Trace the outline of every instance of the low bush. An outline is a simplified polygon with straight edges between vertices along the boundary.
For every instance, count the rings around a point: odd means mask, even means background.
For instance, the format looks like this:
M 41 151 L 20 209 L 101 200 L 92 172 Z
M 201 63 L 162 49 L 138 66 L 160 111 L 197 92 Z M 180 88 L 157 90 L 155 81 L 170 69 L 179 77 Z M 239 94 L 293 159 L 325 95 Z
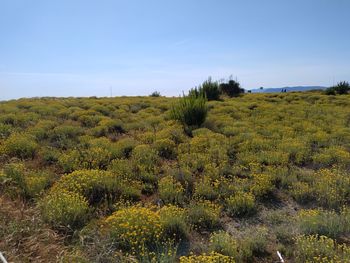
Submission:
M 50 183 L 52 178 L 51 174 L 45 171 L 35 171 L 27 169 L 26 168 L 23 163 L 10 163 L 5 166 L 3 174 L 4 178 L 7 192 L 12 195 L 16 193 L 23 197 L 28 198 L 32 198 L 37 197 L 48 187 Z
M 254 227 L 249 229 L 243 233 L 243 238 L 240 239 L 239 244 L 239 254 L 238 256 L 241 262 L 248 262 L 252 260 L 254 256 L 260 256 L 266 253 L 267 246 L 268 242 L 268 230 L 266 227 L 262 227 L 258 226 L 259 227 Z
M 55 228 L 65 230 L 72 230 L 80 227 L 88 220 L 89 206 L 87 200 L 83 196 L 78 193 L 61 190 L 59 191 L 51 192 L 40 201 L 39 205 L 44 220 L 50 224 Z
M 184 189 L 181 183 L 175 181 L 172 176 L 165 176 L 159 180 L 158 187 L 159 192 L 159 196 L 162 201 L 166 203 L 179 204 L 183 203 L 184 199 Z
M 209 201 L 200 201 L 190 205 L 188 209 L 188 218 L 189 222 L 193 225 L 195 229 L 199 229 L 200 230 L 205 229 L 210 230 L 214 229 L 219 226 L 219 222 L 221 210 L 220 206 Z
M 193 255 L 185 256 L 180 257 L 180 263 L 235 263 L 235 260 L 232 258 L 228 256 L 226 256 L 216 252 L 212 252 L 208 254 L 197 255 Z
M 123 138 L 117 141 L 113 150 L 114 154 L 113 155 L 117 158 L 128 158 L 130 157 L 133 150 L 138 144 L 138 142 L 132 138 L 131 138 L 125 137 L 127 138 Z
M 144 170 L 149 172 L 153 172 L 159 162 L 159 158 L 157 153 L 155 149 L 151 148 L 151 146 L 147 145 L 139 145 L 134 148 L 134 149 L 132 153 L 132 160 L 139 169 Z
M 7 155 L 11 157 L 17 157 L 23 159 L 29 158 L 33 158 L 38 148 L 38 144 L 36 142 L 33 137 L 27 134 L 19 133 L 13 133 L 5 140 L 1 148 L 2 148 L 0 152 Z
M 112 156 L 111 152 L 107 149 L 100 147 L 92 147 L 87 149 L 81 150 L 71 150 L 63 154 L 58 157 L 58 162 L 65 172 L 71 172 L 75 170 L 86 169 L 106 169 L 111 160 Z
M 154 146 L 160 157 L 167 159 L 174 159 L 176 156 L 176 146 L 174 142 L 172 140 L 168 139 L 159 139 L 154 142 Z
M 98 170 L 78 170 L 66 175 L 62 176 L 54 185 L 51 190 L 53 192 L 57 192 L 66 191 L 78 193 L 85 197 L 90 203 L 98 203 L 101 199 L 105 199 L 113 201 L 115 197 L 120 195 L 122 191 L 122 180 L 121 180 L 111 172 Z
M 192 196 L 196 199 L 204 199 L 212 201 L 216 200 L 219 196 L 218 186 L 218 182 L 216 181 L 213 182 L 208 176 L 204 176 L 203 179 L 195 183 L 194 195 Z
M 237 257 L 239 253 L 239 248 L 237 240 L 232 237 L 231 235 L 226 232 L 222 231 L 217 231 L 219 232 L 214 232 L 210 237 L 210 243 L 209 248 L 210 250 L 221 254 L 227 256 L 234 258 L 238 258 Z
M 160 240 L 163 231 L 159 212 L 155 212 L 148 208 L 134 206 L 121 209 L 115 212 L 110 216 L 105 219 L 103 226 L 103 231 L 108 234 L 118 247 L 133 254 L 140 254 Z
M 255 196 L 250 193 L 241 192 L 237 192 L 232 196 L 225 199 L 225 206 L 227 213 L 231 216 L 245 216 L 254 214 L 256 210 L 255 201 Z
M 299 213 L 298 218 L 298 222 L 300 230 L 303 234 L 313 234 L 324 235 L 328 237 L 337 239 L 350 233 L 350 210 L 344 207 L 339 214 L 333 211 L 315 210 L 303 210 Z
M 350 247 L 344 245 L 338 244 L 332 239 L 325 236 L 312 235 L 310 236 L 300 236 L 296 238 L 295 251 L 294 249 L 295 262 L 299 263 L 303 263 L 307 262 L 312 263 L 321 263 L 344 262 L 349 262 L 350 254 Z
M 273 176 L 269 174 L 254 174 L 256 173 L 252 174 L 252 178 L 251 191 L 257 199 L 258 198 L 264 198 L 272 194 L 275 189 L 274 180 Z
M 189 231 L 188 226 L 186 222 L 186 211 L 182 208 L 172 205 L 167 205 L 169 206 L 165 206 L 160 209 L 160 218 L 163 230 L 163 235 L 165 239 L 173 239 L 178 241 L 187 239 Z

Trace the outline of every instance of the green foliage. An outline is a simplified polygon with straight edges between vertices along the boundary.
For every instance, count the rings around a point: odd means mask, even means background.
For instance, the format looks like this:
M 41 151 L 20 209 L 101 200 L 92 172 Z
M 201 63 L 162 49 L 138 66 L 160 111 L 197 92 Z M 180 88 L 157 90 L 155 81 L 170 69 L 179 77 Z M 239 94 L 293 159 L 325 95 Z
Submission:
M 165 176 L 159 180 L 158 189 L 159 187 L 159 196 L 162 201 L 166 203 L 180 204 L 183 203 L 184 199 L 184 189 L 181 183 L 175 181 L 172 176 Z
M 237 240 L 232 237 L 231 235 L 226 232 L 222 231 L 217 231 L 219 232 L 214 232 L 210 237 L 210 245 L 209 249 L 216 252 L 233 258 L 237 258 L 239 253 L 239 248 Z
M 245 94 L 233 99 L 226 94 L 218 101 L 205 102 L 205 97 L 185 98 L 195 104 L 183 104 L 190 118 L 196 119 L 189 126 L 181 116 L 181 121 L 171 120 L 172 104 L 183 99 L 162 97 L 78 98 L 47 98 L 25 99 L 1 102 L 0 113 L 0 222 L 4 214 L 19 220 L 37 217 L 36 207 L 39 203 L 43 218 L 56 229 L 68 231 L 63 236 L 67 259 L 83 258 L 92 262 L 173 262 L 180 259 L 175 253 L 178 245 L 179 255 L 185 255 L 184 260 L 209 260 L 224 259 L 239 262 L 276 261 L 275 250 L 281 251 L 286 261 L 294 261 L 300 250 L 293 238 L 301 234 L 324 234 L 340 243 L 346 241 L 349 235 L 349 218 L 347 208 L 350 198 L 349 160 L 350 138 L 350 96 L 327 96 L 319 92 L 296 93 Z M 141 207 L 153 213 L 162 231 L 155 241 L 146 242 L 134 250 L 121 240 L 109 240 L 111 229 L 104 221 L 114 212 Z M 4 248 L 7 253 L 17 253 L 24 258 L 22 250 L 37 256 L 37 249 L 28 248 L 27 236 L 33 238 L 40 249 L 42 235 L 28 235 L 26 229 L 17 241 L 11 235 L 12 227 L 0 227 L 0 239 L 8 240 L 12 247 Z M 77 230 L 86 223 L 97 230 L 90 240 L 77 240 Z M 198 123 L 197 109 L 207 116 Z M 134 229 L 125 225 L 122 229 L 135 236 Z M 336 244 L 329 253 L 341 255 Z M 135 219 L 129 210 L 125 223 Z M 295 212 L 303 208 L 311 209 L 308 214 Z M 50 231 L 38 225 L 38 232 Z M 325 261 L 346 261 L 326 257 Z M 316 257 L 305 261 L 323 262 Z M 227 231 L 213 234 L 219 228 Z M 149 221 L 140 219 L 140 226 Z M 189 248 L 196 256 L 189 256 Z M 218 254 L 208 255 L 213 249 Z M 323 246 L 314 241 L 313 246 Z M 4 228 L 7 236 L 1 235 Z
M 245 262 L 253 261 L 252 260 L 254 256 L 260 256 L 266 253 L 268 241 L 268 229 L 265 227 L 253 227 L 243 233 L 244 237 L 240 240 L 239 245 L 239 255 L 240 261 Z
M 221 91 L 220 90 L 218 82 L 214 81 L 209 77 L 206 81 L 205 81 L 199 86 L 195 88 L 190 90 L 189 95 L 189 96 L 200 97 L 205 97 L 208 101 L 215 100 L 219 100 L 220 98 Z
M 155 91 L 151 93 L 150 96 L 151 97 L 160 97 L 161 95 L 159 91 Z
M 219 220 L 221 211 L 221 207 L 209 201 L 200 201 L 190 205 L 188 209 L 188 219 L 191 224 L 197 229 L 206 229 L 210 230 L 214 229 L 219 226 Z
M 73 150 L 69 151 L 64 154 L 60 155 L 58 159 L 58 162 L 65 172 L 71 172 L 75 170 L 86 169 L 105 169 L 109 163 L 111 159 L 111 152 L 104 148 L 98 147 L 92 147 L 92 148 L 81 150 Z
M 13 133 L 5 140 L 1 148 L 0 147 L 0 152 L 7 155 L 11 157 L 17 157 L 23 159 L 29 158 L 33 158 L 38 148 L 38 144 L 36 142 L 33 137 L 27 134 L 17 133 Z
M 220 84 L 220 88 L 222 93 L 225 94 L 230 97 L 236 97 L 243 93 L 244 93 L 244 89 L 241 88 L 240 83 L 234 80 L 230 80 L 226 83 L 222 83 Z
M 170 113 L 172 119 L 177 120 L 188 128 L 197 127 L 201 126 L 205 120 L 207 116 L 208 110 L 205 97 L 199 95 L 198 97 L 196 96 L 191 95 L 187 96 L 180 98 L 178 102 L 172 106 Z
M 189 234 L 189 228 L 187 224 L 186 223 L 186 211 L 182 208 L 172 205 L 167 205 L 169 206 L 165 206 L 160 209 L 160 218 L 163 230 L 163 234 L 165 239 L 174 239 L 178 241 L 187 239 Z
M 129 251 L 133 254 L 141 255 L 145 253 L 145 250 L 160 240 L 162 233 L 162 227 L 159 212 L 155 212 L 148 208 L 135 206 L 121 209 L 115 212 L 110 216 L 106 218 L 102 229 L 105 233 L 109 234 L 111 239 L 116 243 L 119 248 L 124 250 Z
M 136 165 L 139 169 L 144 170 L 150 172 L 154 171 L 154 170 L 158 164 L 159 160 L 158 154 L 157 153 L 155 149 L 151 148 L 151 146 L 147 145 L 139 145 L 134 148 L 134 149 L 131 156 L 132 160 Z
M 83 196 L 78 193 L 65 191 L 57 191 L 50 194 L 44 197 L 40 203 L 41 212 L 43 217 L 45 221 L 49 223 L 54 227 L 58 229 L 68 230 L 77 228 L 82 226 L 86 222 L 89 209 L 88 202 Z
M 349 200 L 350 196 L 350 181 L 349 177 L 345 175 L 344 171 L 337 169 L 322 169 L 314 173 L 313 173 L 309 180 L 305 180 L 305 182 L 298 182 L 294 183 L 291 190 L 292 194 L 296 200 L 302 203 L 313 201 L 322 207 L 327 208 L 340 209 Z
M 138 142 L 132 138 L 130 138 L 126 137 L 121 139 L 116 142 L 115 148 L 114 150 L 116 159 L 117 158 L 128 158 L 130 157 L 133 150 L 138 144 Z
M 37 171 L 26 169 L 23 163 L 8 163 L 4 168 L 2 181 L 3 181 L 6 187 L 6 191 L 11 195 L 13 195 L 16 193 L 23 197 L 27 198 L 31 198 L 38 197 L 49 185 L 52 179 L 51 174 L 45 171 Z
M 310 263 L 320 263 L 343 262 L 348 262 L 350 255 L 350 248 L 345 245 L 338 244 L 330 238 L 324 236 L 313 235 L 309 236 L 301 236 L 296 239 L 296 246 L 294 254 L 296 262 L 299 263 L 309 262 Z
M 122 190 L 122 182 L 117 176 L 112 173 L 108 171 L 94 170 L 79 170 L 63 176 L 57 181 L 50 191 L 54 193 L 66 191 L 78 193 L 85 197 L 90 203 L 96 203 L 101 201 L 101 199 L 113 200 L 116 195 L 120 195 Z
M 174 142 L 172 140 L 168 139 L 159 139 L 161 140 L 157 140 L 154 142 L 154 146 L 160 157 L 167 159 L 174 159 L 176 156 L 176 146 Z
M 343 208 L 339 214 L 335 212 L 331 211 L 317 210 L 303 210 L 299 212 L 298 221 L 300 229 L 303 234 L 313 234 L 324 235 L 328 237 L 337 239 L 344 235 L 350 233 L 350 210 L 347 208 Z
M 329 95 L 333 95 L 340 94 L 338 95 L 347 94 L 350 90 L 350 86 L 348 82 L 344 81 L 343 81 L 341 82 L 340 82 L 335 86 L 329 88 L 325 90 L 325 94 Z
M 254 194 L 253 196 L 251 193 L 239 192 L 234 195 L 225 199 L 225 204 L 226 210 L 230 216 L 243 216 L 252 215 L 256 211 Z

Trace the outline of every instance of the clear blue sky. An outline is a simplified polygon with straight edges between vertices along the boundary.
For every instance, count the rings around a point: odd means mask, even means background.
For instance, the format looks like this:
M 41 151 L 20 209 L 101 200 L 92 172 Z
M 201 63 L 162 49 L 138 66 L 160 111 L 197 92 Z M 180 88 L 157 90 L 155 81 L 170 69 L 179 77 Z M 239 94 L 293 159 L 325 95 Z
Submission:
M 147 95 L 157 89 L 164 95 L 178 95 L 201 82 L 210 75 L 215 79 L 227 77 L 231 74 L 239 80 L 244 88 L 273 87 L 292 85 L 331 85 L 333 81 L 350 80 L 350 1 L 346 0 L 172 0 L 123 0 L 0 0 L 0 99 L 39 96 L 110 96 L 109 86 L 113 88 L 113 95 Z

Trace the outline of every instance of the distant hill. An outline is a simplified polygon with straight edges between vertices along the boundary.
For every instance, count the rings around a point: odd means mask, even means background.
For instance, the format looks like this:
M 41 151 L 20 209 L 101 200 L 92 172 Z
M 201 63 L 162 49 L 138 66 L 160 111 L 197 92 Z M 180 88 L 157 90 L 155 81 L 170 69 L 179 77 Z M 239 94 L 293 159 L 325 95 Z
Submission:
M 252 89 L 251 92 L 254 93 L 268 93 L 281 92 L 282 89 L 286 89 L 287 92 L 298 91 L 318 90 L 323 90 L 327 88 L 328 87 L 320 86 L 295 86 L 291 87 L 287 87 L 273 88 L 255 89 Z

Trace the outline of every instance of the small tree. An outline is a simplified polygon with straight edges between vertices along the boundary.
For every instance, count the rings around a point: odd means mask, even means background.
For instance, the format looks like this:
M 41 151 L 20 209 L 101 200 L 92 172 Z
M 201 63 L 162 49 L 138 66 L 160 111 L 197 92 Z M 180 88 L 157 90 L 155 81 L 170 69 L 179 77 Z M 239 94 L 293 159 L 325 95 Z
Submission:
M 343 94 L 347 94 L 350 90 L 350 84 L 348 82 L 344 81 L 343 81 L 341 82 L 340 82 L 335 86 L 329 88 L 325 90 L 325 93 L 328 95 Z
M 236 97 L 240 95 L 242 93 L 244 93 L 244 89 L 242 87 L 241 89 L 240 83 L 234 80 L 229 80 L 228 83 L 221 83 L 220 86 L 221 92 L 229 96 L 230 97 Z
M 151 93 L 150 96 L 151 97 L 160 97 L 161 95 L 159 91 L 155 91 Z
M 350 88 L 350 86 L 348 82 L 344 81 L 343 81 L 341 82 L 340 82 L 334 87 L 335 91 L 339 94 L 347 94 L 349 92 Z

